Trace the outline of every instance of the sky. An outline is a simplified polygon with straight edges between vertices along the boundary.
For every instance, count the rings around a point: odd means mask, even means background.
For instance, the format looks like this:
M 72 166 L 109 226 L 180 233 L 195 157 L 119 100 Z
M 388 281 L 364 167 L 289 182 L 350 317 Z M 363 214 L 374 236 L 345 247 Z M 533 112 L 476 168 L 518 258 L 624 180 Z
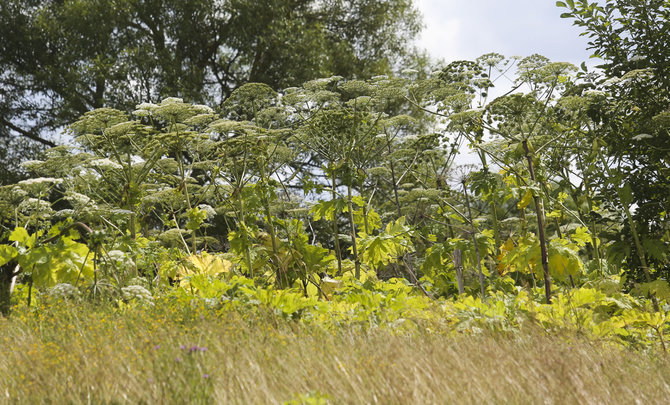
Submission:
M 572 25 L 572 20 L 559 18 L 565 10 L 555 6 L 555 0 L 415 0 L 415 4 L 422 13 L 425 27 L 417 45 L 427 50 L 430 56 L 436 59 L 443 59 L 447 62 L 464 59 L 473 59 L 485 53 L 496 52 L 508 56 L 528 56 L 535 53 L 541 54 L 556 62 L 570 62 L 578 66 L 584 60 L 591 66 L 597 63 L 588 63 L 591 52 L 587 51 L 587 37 L 579 37 L 580 29 Z
M 456 60 L 472 60 L 485 53 L 496 52 L 508 57 L 515 56 L 523 57 L 538 53 L 547 57 L 553 62 L 569 62 L 578 66 L 584 61 L 591 67 L 599 64 L 599 60 L 590 58 L 592 52 L 587 50 L 587 37 L 580 36 L 580 28 L 572 25 L 572 20 L 559 18 L 565 10 L 555 6 L 555 0 L 415 0 L 415 4 L 423 15 L 424 29 L 418 42 L 419 46 L 427 50 L 433 60 L 443 59 L 447 63 Z M 458 165 L 479 164 L 479 158 L 463 145 L 460 155 L 455 159 Z M 511 83 L 497 85 L 491 92 L 492 99 L 510 89 Z

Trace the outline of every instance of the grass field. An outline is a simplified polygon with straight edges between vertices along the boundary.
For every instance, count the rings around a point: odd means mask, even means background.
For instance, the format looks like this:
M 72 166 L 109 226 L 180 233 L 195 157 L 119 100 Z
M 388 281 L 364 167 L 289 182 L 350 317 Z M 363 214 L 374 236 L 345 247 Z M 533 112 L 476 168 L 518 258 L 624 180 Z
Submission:
M 576 335 L 550 335 L 538 330 L 525 330 L 519 333 L 454 333 L 448 330 L 421 330 L 400 333 L 391 328 L 373 328 L 346 324 L 334 331 L 257 313 L 184 311 L 171 313 L 156 308 L 119 310 L 105 306 L 59 304 L 29 310 L 17 310 L 9 319 L 0 319 L 0 343 L 4 349 L 0 361 L 0 403 L 191 403 L 260 404 L 285 402 L 350 404 L 503 403 L 665 403 L 670 396 L 670 362 L 660 353 L 636 352 L 603 342 L 589 341 Z

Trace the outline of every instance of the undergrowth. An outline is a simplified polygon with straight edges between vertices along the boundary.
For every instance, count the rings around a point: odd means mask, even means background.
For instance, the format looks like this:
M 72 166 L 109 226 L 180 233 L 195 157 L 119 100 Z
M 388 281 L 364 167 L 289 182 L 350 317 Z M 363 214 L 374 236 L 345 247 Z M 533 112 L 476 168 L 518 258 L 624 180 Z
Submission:
M 370 281 L 365 290 L 356 288 L 357 282 L 348 283 L 328 301 L 307 298 L 294 291 L 271 291 L 243 279 L 227 281 L 216 299 L 179 289 L 149 301 L 89 302 L 43 295 L 31 306 L 17 305 L 10 318 L 0 318 L 0 343 L 7 349 L 0 359 L 0 396 L 5 403 L 277 403 L 305 404 L 328 403 L 630 403 L 635 402 L 662 403 L 670 392 L 670 366 L 652 327 L 628 325 L 598 336 L 600 323 L 617 324 L 627 309 L 614 309 L 613 299 L 590 289 L 575 290 L 549 306 L 520 298 L 490 297 L 486 303 L 473 298 L 432 301 L 416 294 L 401 281 L 388 282 Z M 246 286 L 230 288 L 236 281 Z M 603 321 L 606 310 L 611 315 Z

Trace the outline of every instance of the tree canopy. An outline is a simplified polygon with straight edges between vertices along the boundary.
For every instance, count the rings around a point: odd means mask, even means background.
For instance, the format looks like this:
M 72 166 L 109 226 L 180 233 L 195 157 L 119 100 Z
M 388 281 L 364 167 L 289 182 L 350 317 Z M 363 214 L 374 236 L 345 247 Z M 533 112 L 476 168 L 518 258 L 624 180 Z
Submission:
M 584 129 L 585 136 L 602 149 L 601 157 L 590 162 L 593 174 L 606 172 L 607 176 L 593 176 L 594 182 L 600 189 L 608 204 L 622 204 L 633 211 L 633 215 L 626 221 L 619 244 L 637 252 L 630 257 L 642 270 L 654 261 L 663 263 L 665 273 L 670 267 L 656 254 L 657 248 L 651 240 L 661 240 L 668 231 L 667 214 L 670 210 L 670 85 L 670 49 L 666 46 L 670 41 L 670 1 L 664 0 L 633 1 L 629 0 L 583 1 L 557 1 L 558 6 L 568 9 L 561 17 L 572 19 L 590 39 L 589 44 L 595 55 L 603 59 L 602 74 L 592 75 L 587 82 L 596 93 L 592 92 L 593 100 L 588 110 L 589 123 Z M 641 273 L 632 279 L 645 279 Z
M 334 75 L 349 77 L 368 77 L 389 72 L 412 55 L 411 40 L 420 30 L 420 19 L 410 0 L 377 1 L 371 0 L 277 0 L 260 2 L 247 0 L 78 0 L 56 1 L 34 0 L 10 0 L 0 3 L 0 72 L 0 117 L 0 141 L 3 147 L 3 160 L 12 162 L 2 170 L 11 170 L 20 159 L 34 154 L 36 145 L 55 146 L 50 134 L 94 108 L 111 107 L 129 111 L 138 103 L 156 101 L 169 96 L 179 96 L 191 102 L 219 105 L 237 88 L 246 82 L 261 82 L 276 89 L 298 85 L 312 78 Z M 10 172 L 3 172 L 0 181 L 5 184 L 11 180 Z

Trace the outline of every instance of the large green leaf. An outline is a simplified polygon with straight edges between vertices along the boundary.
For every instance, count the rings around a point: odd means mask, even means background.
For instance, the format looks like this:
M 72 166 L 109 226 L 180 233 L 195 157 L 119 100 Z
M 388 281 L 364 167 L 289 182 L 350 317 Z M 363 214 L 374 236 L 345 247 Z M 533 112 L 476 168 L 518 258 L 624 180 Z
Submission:
M 323 218 L 330 221 L 334 220 L 335 216 L 339 213 L 343 211 L 347 206 L 346 200 L 341 199 L 336 199 L 328 201 L 320 201 L 312 207 L 311 212 L 315 221 L 317 221 Z
M 10 261 L 18 255 L 18 251 L 13 246 L 7 245 L 0 245 L 0 266 L 4 265 Z
M 16 227 L 11 233 L 9 237 L 9 241 L 16 242 L 23 245 L 28 245 L 28 244 L 30 237 L 26 229 L 22 227 Z M 31 246 L 27 246 L 28 248 L 33 247 Z
M 555 278 L 563 281 L 567 279 L 568 276 L 576 276 L 580 274 L 583 269 L 583 263 L 580 258 L 576 249 L 572 248 L 567 241 L 560 239 L 556 239 L 551 241 L 550 241 L 548 249 L 549 259 L 548 257 L 550 274 Z

